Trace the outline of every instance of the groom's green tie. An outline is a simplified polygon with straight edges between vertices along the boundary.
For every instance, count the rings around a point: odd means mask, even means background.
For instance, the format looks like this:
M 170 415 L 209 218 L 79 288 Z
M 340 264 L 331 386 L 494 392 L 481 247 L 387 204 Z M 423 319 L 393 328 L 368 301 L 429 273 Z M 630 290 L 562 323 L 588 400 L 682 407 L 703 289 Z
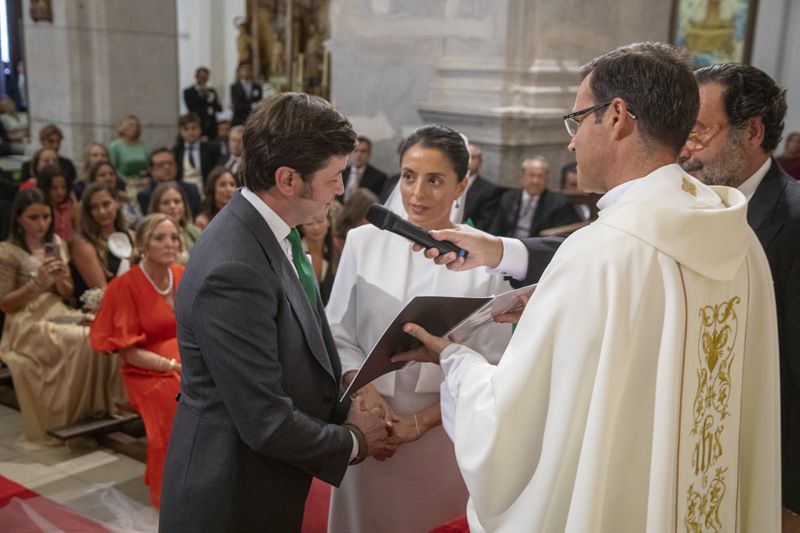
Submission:
M 296 228 L 292 228 L 288 236 L 288 239 L 291 245 L 292 259 L 302 286 L 310 303 L 312 308 L 316 308 L 317 296 L 315 276 L 311 265 L 302 247 L 300 234 Z

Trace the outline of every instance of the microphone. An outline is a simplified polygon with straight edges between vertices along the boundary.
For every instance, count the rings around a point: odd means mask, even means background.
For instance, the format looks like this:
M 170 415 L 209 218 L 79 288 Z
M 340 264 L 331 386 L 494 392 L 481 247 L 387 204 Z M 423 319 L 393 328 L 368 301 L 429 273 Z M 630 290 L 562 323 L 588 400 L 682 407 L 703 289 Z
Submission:
M 445 254 L 451 252 L 455 253 L 460 257 L 467 257 L 468 251 L 459 247 L 450 241 L 440 241 L 435 239 L 424 230 L 417 226 L 406 221 L 393 212 L 378 204 L 373 204 L 368 209 L 366 216 L 367 221 L 382 230 L 387 230 L 403 237 L 425 248 L 436 248 L 440 254 Z

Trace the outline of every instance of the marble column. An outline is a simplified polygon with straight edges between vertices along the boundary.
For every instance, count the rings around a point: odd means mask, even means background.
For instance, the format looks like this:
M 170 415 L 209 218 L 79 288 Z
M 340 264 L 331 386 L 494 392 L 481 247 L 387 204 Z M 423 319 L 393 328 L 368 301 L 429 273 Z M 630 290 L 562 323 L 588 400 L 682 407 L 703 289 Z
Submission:
M 177 132 L 178 100 L 178 70 L 176 9 L 174 1 L 154 0 L 53 0 L 53 22 L 33 22 L 29 14 L 30 0 L 24 0 L 24 34 L 31 121 L 34 143 L 38 145 L 38 129 L 51 122 L 59 126 L 65 135 L 60 152 L 80 164 L 82 150 L 92 139 L 107 143 L 117 137 L 116 129 L 119 121 L 126 113 L 138 114 L 143 127 L 142 139 L 150 148 L 173 143 Z
M 448 0 L 434 3 L 426 0 L 342 0 L 332 5 L 333 100 L 352 120 L 358 131 L 376 140 L 375 158 L 391 173 L 398 167 L 394 150 L 404 134 L 422 123 L 439 122 L 461 131 L 484 149 L 483 175 L 504 186 L 518 185 L 520 163 L 526 156 L 540 154 L 550 158 L 554 186 L 560 166 L 574 159 L 566 148 L 569 139 L 560 117 L 571 109 L 578 84 L 580 66 L 593 57 L 623 44 L 644 40 L 667 40 L 669 23 L 670 3 L 642 5 L 638 0 L 618 0 L 609 4 L 584 0 Z

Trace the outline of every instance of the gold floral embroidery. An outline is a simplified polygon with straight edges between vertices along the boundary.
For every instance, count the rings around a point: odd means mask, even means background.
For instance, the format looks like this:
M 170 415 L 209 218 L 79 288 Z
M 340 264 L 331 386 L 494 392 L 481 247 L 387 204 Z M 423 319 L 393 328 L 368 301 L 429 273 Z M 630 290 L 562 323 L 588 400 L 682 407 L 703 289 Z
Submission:
M 687 491 L 687 512 L 684 521 L 687 532 L 721 531 L 723 525 L 720 519 L 719 511 L 727 489 L 725 475 L 728 469 L 717 465 L 723 455 L 722 438 L 726 420 L 730 413 L 728 406 L 732 384 L 730 370 L 735 355 L 734 348 L 738 332 L 738 319 L 735 307 L 741 301 L 739 297 L 734 297 L 717 305 L 701 307 L 699 311 L 701 327 L 698 343 L 699 368 L 697 373 L 698 384 L 693 407 L 694 415 L 690 434 L 694 440 L 693 444 L 692 463 L 694 478 Z
M 689 193 L 693 196 L 697 196 L 697 191 L 696 186 L 692 183 L 685 177 L 683 177 L 682 180 L 682 190 Z

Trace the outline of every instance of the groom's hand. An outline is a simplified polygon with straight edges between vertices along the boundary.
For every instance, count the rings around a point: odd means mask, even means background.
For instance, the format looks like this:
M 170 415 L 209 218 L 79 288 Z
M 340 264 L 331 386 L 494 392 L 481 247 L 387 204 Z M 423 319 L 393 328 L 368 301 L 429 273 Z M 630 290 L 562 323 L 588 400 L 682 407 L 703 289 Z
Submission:
M 366 456 L 373 456 L 381 460 L 391 456 L 397 447 L 387 444 L 388 431 L 389 423 L 383 418 L 381 408 L 375 407 L 368 409 L 364 408 L 363 400 L 359 395 L 353 399 L 346 422 L 354 426 L 360 430 L 366 440 L 367 446 Z

